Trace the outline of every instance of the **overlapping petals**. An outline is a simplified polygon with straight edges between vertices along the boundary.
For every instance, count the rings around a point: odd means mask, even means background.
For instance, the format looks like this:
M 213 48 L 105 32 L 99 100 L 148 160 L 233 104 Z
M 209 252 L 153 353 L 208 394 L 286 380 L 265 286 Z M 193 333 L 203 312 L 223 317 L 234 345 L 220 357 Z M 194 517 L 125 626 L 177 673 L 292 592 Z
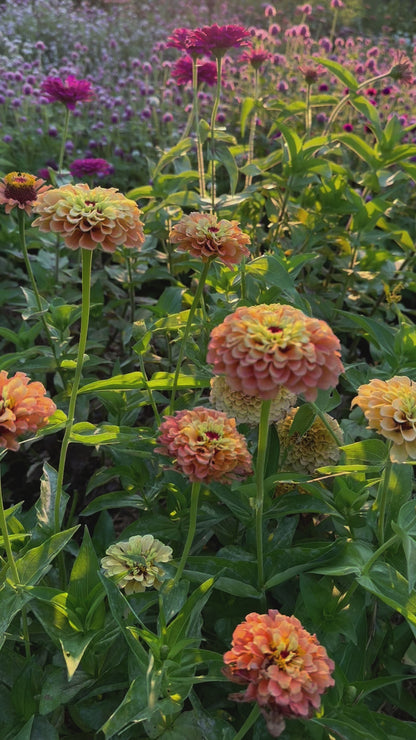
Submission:
M 164 568 L 159 565 L 172 559 L 172 549 L 153 537 L 153 535 L 148 534 L 143 536 L 138 535 L 130 537 L 127 541 L 118 542 L 107 548 L 105 557 L 100 560 L 104 573 L 108 577 L 114 577 L 119 587 L 125 589 L 126 594 L 139 593 L 144 592 L 146 588 L 154 587 L 158 591 L 166 577 Z
M 299 310 L 287 305 L 273 304 L 239 308 L 212 330 L 208 348 L 207 361 L 213 364 L 215 373 L 225 375 L 231 389 L 266 400 L 273 399 L 279 386 L 284 386 L 296 395 L 303 393 L 307 400 L 315 400 L 318 389 L 328 389 L 336 385 L 343 366 L 340 357 L 340 343 L 326 322 L 308 317 Z
M 66 106 L 68 110 L 74 110 L 77 102 L 87 102 L 91 100 L 93 96 L 92 84 L 87 80 L 78 80 L 74 75 L 69 75 L 63 80 L 58 77 L 49 77 L 45 78 L 41 85 L 41 92 L 48 102 L 61 102 Z
M 73 250 L 80 248 L 93 250 L 100 244 L 105 252 L 114 252 L 117 246 L 132 248 L 139 248 L 144 241 L 143 225 L 140 219 L 140 210 L 135 202 L 128 199 L 114 188 L 106 188 L 96 187 L 92 189 L 85 183 L 74 185 L 68 184 L 42 194 L 34 204 L 33 211 L 40 215 L 31 225 L 38 227 L 40 231 L 57 233 L 61 235 L 66 245 Z
M 193 81 L 193 65 L 192 58 L 190 55 L 186 55 L 179 58 L 172 67 L 172 77 L 175 78 L 178 85 L 185 85 Z M 209 86 L 214 86 L 217 82 L 217 66 L 215 62 L 201 60 L 197 62 L 197 84 L 199 85 L 205 83 Z
M 245 437 L 237 431 L 235 419 L 228 418 L 225 413 L 203 407 L 197 407 L 192 410 L 183 410 L 165 418 L 160 427 L 160 434 L 156 451 L 173 459 L 175 468 L 183 473 L 193 482 L 202 481 L 206 482 L 215 481 L 227 482 L 234 479 L 246 477 L 252 473 L 251 456 L 247 448 Z
M 266 719 L 271 736 L 278 737 L 284 729 L 284 718 L 309 717 L 319 708 L 322 694 L 326 689 L 335 684 L 331 674 L 335 667 L 333 662 L 328 656 L 325 648 L 320 644 L 315 636 L 306 631 L 296 616 L 288 617 L 275 610 L 269 610 L 267 614 L 252 613 L 247 615 L 245 621 L 237 626 L 233 634 L 231 651 L 224 653 L 225 673 L 230 680 L 247 686 L 245 693 L 235 694 L 230 697 L 238 701 L 258 703 Z
M 241 231 L 237 221 L 219 220 L 215 214 L 194 212 L 184 216 L 172 228 L 169 235 L 170 241 L 181 251 L 188 251 L 192 256 L 201 258 L 204 263 L 217 256 L 223 263 L 230 267 L 241 262 L 244 257 L 250 254 L 246 245 L 250 243 L 250 237 Z
M 2 369 L 0 373 L 0 448 L 10 449 L 16 452 L 19 448 L 18 439 L 29 432 L 34 432 L 46 425 L 50 417 L 56 411 L 56 406 L 52 400 L 45 396 L 46 390 L 41 382 L 31 382 L 28 376 L 22 372 L 18 372 L 12 377 L 8 379 L 8 373 Z
M 277 427 L 281 451 L 281 455 L 283 459 L 282 470 L 286 472 L 296 472 L 314 475 L 317 468 L 338 463 L 340 456 L 339 446 L 343 443 L 343 433 L 337 421 L 328 414 L 324 414 L 326 423 L 332 430 L 332 435 L 320 417 L 316 417 L 309 429 L 303 434 L 291 433 L 292 423 L 299 408 L 294 407 L 290 411 L 286 417 L 277 423 Z
M 210 403 L 218 410 L 224 412 L 228 415 L 235 418 L 237 424 L 244 423 L 251 425 L 256 425 L 260 423 L 261 408 L 262 404 L 261 399 L 254 396 L 248 396 L 238 391 L 233 391 L 228 384 L 227 379 L 223 376 L 215 376 L 211 381 Z M 270 409 L 269 418 L 270 423 L 284 418 L 290 408 L 296 401 L 296 395 L 283 386 L 279 386 L 277 390 L 275 396 L 272 400 Z
M 29 173 L 14 171 L 5 175 L 0 181 L 0 204 L 5 204 L 5 211 L 8 215 L 13 208 L 17 207 L 23 210 L 30 216 L 34 202 L 40 194 L 47 191 L 51 186 L 44 184 L 45 180 L 37 177 Z
M 389 380 L 373 379 L 367 384 L 361 385 L 358 389 L 358 394 L 353 400 L 351 406 L 358 405 L 363 412 L 368 422 L 368 428 L 373 429 L 392 442 L 390 453 L 391 460 L 395 462 L 405 462 L 408 458 L 416 459 L 416 383 L 405 376 L 395 376 Z

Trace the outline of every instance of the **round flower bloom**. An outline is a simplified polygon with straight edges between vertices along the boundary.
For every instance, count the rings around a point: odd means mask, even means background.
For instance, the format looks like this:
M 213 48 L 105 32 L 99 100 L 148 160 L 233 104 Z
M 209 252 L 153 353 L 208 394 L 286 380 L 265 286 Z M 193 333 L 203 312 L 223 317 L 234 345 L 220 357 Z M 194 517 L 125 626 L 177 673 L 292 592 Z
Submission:
M 252 425 L 258 425 L 260 421 L 261 407 L 261 399 L 254 396 L 249 396 L 237 391 L 233 391 L 228 384 L 227 379 L 223 376 L 214 376 L 211 380 L 211 384 L 210 403 L 218 410 L 224 412 L 228 415 L 235 418 L 237 424 L 244 423 Z M 279 386 L 273 399 L 271 405 L 269 419 L 270 423 L 277 421 L 285 417 L 289 409 L 296 401 L 296 395 L 283 386 Z
M 33 209 L 40 216 L 31 224 L 43 232 L 60 233 L 66 245 L 75 251 L 79 247 L 92 250 L 100 244 L 105 252 L 114 252 L 117 246 L 123 245 L 128 248 L 138 248 L 144 243 L 143 225 L 140 219 L 140 210 L 135 202 L 128 199 L 114 188 L 96 187 L 92 189 L 85 183 L 74 185 L 68 184 L 42 194 L 35 203 Z
M 96 175 L 103 176 L 110 174 L 113 169 L 111 164 L 104 159 L 98 158 L 85 158 L 83 159 L 76 159 L 69 165 L 69 169 L 73 177 L 81 178 L 85 176 L 92 176 Z
M 193 482 L 201 481 L 208 482 L 213 481 L 228 482 L 234 479 L 246 477 L 252 473 L 251 456 L 248 451 L 245 438 L 237 431 L 235 419 L 230 418 L 224 413 L 203 407 L 197 407 L 192 410 L 177 411 L 174 416 L 166 416 L 160 427 L 159 446 L 156 451 L 164 455 L 174 458 L 174 467 L 182 472 Z
M 379 379 L 372 379 L 368 384 L 362 385 L 358 388 L 358 394 L 353 400 L 351 406 L 358 405 L 363 412 L 368 422 L 368 428 L 373 429 L 393 443 L 390 452 L 390 457 L 393 462 L 405 462 L 409 457 L 416 460 L 416 383 L 405 376 L 396 376 L 386 381 Z
M 56 406 L 52 400 L 45 396 L 46 388 L 39 382 L 30 382 L 29 378 L 25 373 L 17 372 L 12 378 L 8 378 L 8 373 L 4 369 L 0 373 L 0 447 L 16 451 L 20 448 L 17 438 L 29 432 L 34 432 L 46 425 L 50 417 L 56 411 Z
M 44 185 L 45 180 L 28 173 L 15 171 L 7 174 L 0 180 L 0 204 L 5 204 L 5 212 L 8 214 L 15 207 L 25 210 L 29 214 L 31 213 L 33 204 L 37 198 L 38 194 L 43 193 L 52 186 Z
M 263 64 L 271 58 L 271 54 L 264 48 L 260 47 L 260 48 L 244 51 L 240 58 L 240 62 L 249 64 L 255 69 L 259 69 L 261 66 Z
M 242 26 L 233 24 L 221 26 L 216 24 L 197 28 L 193 33 L 196 41 L 200 43 L 204 52 L 208 54 L 212 53 L 215 56 L 220 57 L 229 49 L 249 45 L 246 39 L 250 37 L 250 32 Z
M 195 36 L 195 32 L 193 30 L 185 28 L 177 28 L 172 33 L 168 39 L 167 43 L 167 47 L 171 47 L 179 49 L 186 52 L 191 55 L 191 57 L 200 55 L 204 53 L 204 47 L 200 40 Z
M 184 85 L 193 81 L 193 68 L 192 57 L 189 55 L 185 55 L 178 59 L 173 66 L 172 71 L 172 76 L 175 78 L 178 85 Z M 201 60 L 197 62 L 197 81 L 198 85 L 205 83 L 209 86 L 215 85 L 217 81 L 217 66 L 215 62 Z
M 68 75 L 64 81 L 58 77 L 48 77 L 44 79 L 41 85 L 40 91 L 49 103 L 56 102 L 61 102 L 70 110 L 74 110 L 77 102 L 87 102 L 91 100 L 93 96 L 93 92 L 91 84 L 88 80 L 80 80 L 72 75 Z
M 165 545 L 149 534 L 142 536 L 138 535 L 130 537 L 127 541 L 117 542 L 106 549 L 106 556 L 101 559 L 101 564 L 107 577 L 115 576 L 118 587 L 125 589 L 126 594 L 139 593 L 144 592 L 146 588 L 153 587 L 158 590 L 165 579 L 165 570 L 158 564 L 169 562 L 172 557 L 172 548 Z
M 343 445 L 343 433 L 337 421 L 327 413 L 324 418 L 339 441 L 338 445 L 334 438 L 328 430 L 321 418 L 317 416 L 308 430 L 302 435 L 289 433 L 298 408 L 296 407 L 290 410 L 286 417 L 276 423 L 283 460 L 282 471 L 303 473 L 314 475 L 317 468 L 338 463 L 340 455 L 339 445 Z
M 334 387 L 343 368 L 340 358 L 340 343 L 326 322 L 306 316 L 302 311 L 291 306 L 277 304 L 241 307 L 224 319 L 223 323 L 213 329 L 208 347 L 207 361 L 213 364 L 215 373 L 225 375 L 231 389 L 266 400 L 274 399 L 278 387 L 283 385 L 297 395 L 303 393 L 307 400 L 315 400 L 318 390 Z
M 223 263 L 230 267 L 241 262 L 242 258 L 251 254 L 245 244 L 250 243 L 250 238 L 239 229 L 237 221 L 219 220 L 215 214 L 193 212 L 188 215 L 183 216 L 181 220 L 173 226 L 169 235 L 170 241 L 178 246 L 179 251 L 188 251 L 192 256 L 201 258 L 204 263 L 214 257 L 218 257 Z
M 392 78 L 405 86 L 411 86 L 414 81 L 414 77 L 412 69 L 412 64 L 409 58 L 402 51 L 398 51 L 395 55 L 394 63 L 389 73 Z
M 320 696 L 329 687 L 335 683 L 331 675 L 335 665 L 315 636 L 306 631 L 298 619 L 281 614 L 276 610 L 269 610 L 267 614 L 250 613 L 246 617 L 245 621 L 237 626 L 233 634 L 231 650 L 224 654 L 225 674 L 230 680 L 247 686 L 244 693 L 230 695 L 233 700 L 244 702 L 257 702 L 266 719 L 268 730 L 273 737 L 277 737 L 283 732 L 285 725 L 284 718 L 310 717 L 320 706 Z

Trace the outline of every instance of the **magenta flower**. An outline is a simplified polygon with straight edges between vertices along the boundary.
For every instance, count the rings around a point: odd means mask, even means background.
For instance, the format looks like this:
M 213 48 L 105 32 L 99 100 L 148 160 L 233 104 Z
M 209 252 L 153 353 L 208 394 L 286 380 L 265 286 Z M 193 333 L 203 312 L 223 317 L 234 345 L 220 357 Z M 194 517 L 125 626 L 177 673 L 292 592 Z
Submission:
M 74 110 L 77 102 L 87 102 L 91 100 L 93 96 L 93 92 L 91 84 L 88 80 L 78 80 L 74 75 L 68 75 L 64 81 L 58 77 L 49 77 L 45 78 L 41 85 L 41 93 L 47 98 L 47 102 L 61 102 L 70 110 Z
M 185 85 L 190 82 L 192 82 L 192 58 L 189 54 L 178 59 L 175 63 L 172 69 L 172 76 L 175 78 L 178 85 Z M 215 62 L 200 60 L 197 64 L 197 79 L 198 85 L 204 83 L 210 86 L 214 86 L 217 81 L 217 67 Z
M 98 158 L 86 158 L 82 159 L 76 159 L 69 165 L 69 169 L 73 177 L 79 178 L 81 179 L 86 176 L 94 176 L 92 175 L 104 176 L 112 173 L 113 169 L 112 165 L 104 159 Z
M 240 62 L 250 64 L 254 69 L 258 69 L 261 65 L 271 58 L 271 54 L 264 48 L 260 47 L 260 48 L 244 51 L 240 58 Z
M 193 30 L 185 28 L 177 28 L 172 33 L 167 42 L 167 47 L 177 48 L 193 56 L 204 55 L 204 47 L 200 40 L 195 36 L 195 32 Z
M 211 26 L 205 26 L 201 28 L 197 28 L 193 33 L 195 38 L 200 44 L 203 50 L 207 54 L 212 54 L 217 57 L 223 56 L 226 51 L 232 48 L 237 48 L 241 46 L 250 46 L 247 40 L 250 36 L 250 32 L 241 26 L 232 24 L 221 26 L 215 24 Z

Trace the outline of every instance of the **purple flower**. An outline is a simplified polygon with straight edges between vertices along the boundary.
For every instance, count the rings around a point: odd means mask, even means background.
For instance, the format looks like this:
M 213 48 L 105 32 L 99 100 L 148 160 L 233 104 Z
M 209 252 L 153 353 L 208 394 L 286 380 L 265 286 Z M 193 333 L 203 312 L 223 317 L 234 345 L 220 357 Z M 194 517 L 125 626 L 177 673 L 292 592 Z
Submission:
M 111 164 L 105 160 L 100 158 L 85 158 L 83 159 L 76 159 L 69 165 L 69 169 L 72 175 L 73 176 L 81 179 L 86 176 L 94 176 L 92 175 L 104 176 L 109 174 L 114 170 Z
M 91 101 L 93 94 L 91 83 L 86 80 L 79 80 L 72 75 L 68 75 L 64 81 L 58 77 L 47 77 L 42 83 L 40 91 L 46 98 L 47 102 L 61 102 L 70 110 L 74 110 L 77 102 Z
M 179 49 L 188 53 L 192 57 L 204 54 L 204 49 L 199 39 L 196 38 L 194 31 L 186 28 L 177 28 L 172 33 L 167 42 L 167 47 L 171 47 Z
M 204 52 L 208 54 L 211 53 L 215 56 L 222 56 L 228 49 L 235 48 L 242 46 L 248 46 L 247 38 L 250 37 L 250 32 L 240 25 L 231 24 L 222 26 L 216 24 L 197 28 L 193 33 L 195 38 L 201 45 Z

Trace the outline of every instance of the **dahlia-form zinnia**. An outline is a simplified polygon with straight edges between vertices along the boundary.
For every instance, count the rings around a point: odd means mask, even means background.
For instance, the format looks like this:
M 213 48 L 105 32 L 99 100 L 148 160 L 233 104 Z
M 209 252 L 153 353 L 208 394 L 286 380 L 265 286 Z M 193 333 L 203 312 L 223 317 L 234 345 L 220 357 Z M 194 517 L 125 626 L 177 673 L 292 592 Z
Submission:
M 358 389 L 357 395 L 353 400 L 351 406 L 358 405 L 363 412 L 368 422 L 368 428 L 373 429 L 392 442 L 390 457 L 393 462 L 405 462 L 409 457 L 416 460 L 416 383 L 406 376 L 395 376 L 389 380 L 373 379 L 367 384 L 361 385 Z
M 143 536 L 139 535 L 133 536 L 126 541 L 119 542 L 108 547 L 106 551 L 106 556 L 101 559 L 101 563 L 104 573 L 108 577 L 115 577 L 118 587 L 123 588 L 127 594 L 144 592 L 146 588 L 154 587 L 158 591 L 166 577 L 165 570 L 158 564 L 169 562 L 172 557 L 172 548 L 155 539 L 152 535 L 148 534 Z
M 143 224 L 140 218 L 140 210 L 135 202 L 128 199 L 115 188 L 96 187 L 92 189 L 84 183 L 74 185 L 70 184 L 50 190 L 39 197 L 32 208 L 40 216 L 31 224 L 41 231 L 61 234 L 66 246 L 74 250 L 81 248 L 93 250 L 100 244 L 105 252 L 114 252 L 117 246 L 123 246 L 129 248 L 138 248 L 144 243 Z
M 221 57 L 229 49 L 249 45 L 247 40 L 250 36 L 250 32 L 242 26 L 234 24 L 222 25 L 214 24 L 210 26 L 205 26 L 195 29 L 193 33 L 194 39 L 201 44 L 203 51 L 208 54 L 211 53 L 217 57 Z
M 107 160 L 100 158 L 85 158 L 73 160 L 69 166 L 70 173 L 73 177 L 80 178 L 96 175 L 103 176 L 110 174 L 113 170 L 112 165 Z
M 174 468 L 184 473 L 192 483 L 202 481 L 208 483 L 212 481 L 228 482 L 234 479 L 246 477 L 252 473 L 251 456 L 247 448 L 245 437 L 237 431 L 235 419 L 229 418 L 225 413 L 203 407 L 197 407 L 192 410 L 177 411 L 174 416 L 166 416 L 160 427 L 160 434 L 156 451 L 174 459 Z
M 295 407 L 291 409 L 285 418 L 277 422 L 277 427 L 283 463 L 282 471 L 289 472 L 305 473 L 313 476 L 317 468 L 338 463 L 340 456 L 339 446 L 343 444 L 343 433 L 337 421 L 327 413 L 324 418 L 338 440 L 338 445 L 321 418 L 317 416 L 308 430 L 302 436 L 295 432 L 291 435 L 291 425 L 299 408 Z
M 0 373 L 0 448 L 10 449 L 16 452 L 19 448 L 18 438 L 29 432 L 34 432 L 46 425 L 50 417 L 56 411 L 56 406 L 52 400 L 45 396 L 46 390 L 41 382 L 31 382 L 26 373 L 18 372 L 10 378 L 4 369 Z
M 215 374 L 224 374 L 231 389 L 265 400 L 273 399 L 279 386 L 284 386 L 297 395 L 303 393 L 307 400 L 315 400 L 318 389 L 327 389 L 335 386 L 343 369 L 340 357 L 340 343 L 326 322 L 306 316 L 302 311 L 287 305 L 274 304 L 262 305 L 248 307 L 242 306 L 224 319 L 223 323 L 213 329 L 208 347 L 207 361 L 213 364 Z
M 47 191 L 51 186 L 44 184 L 46 180 L 25 172 L 14 171 L 5 175 L 0 182 L 0 204 L 5 204 L 5 212 L 8 214 L 15 207 L 20 208 L 30 215 L 34 203 L 40 194 Z
M 172 228 L 169 235 L 170 241 L 177 246 L 179 251 L 188 251 L 192 256 L 201 258 L 204 263 L 214 257 L 218 257 L 223 263 L 230 267 L 237 264 L 250 253 L 246 245 L 250 243 L 250 237 L 241 231 L 237 221 L 218 220 L 216 214 L 193 212 L 184 216 Z
M 237 424 L 244 423 L 251 425 L 258 425 L 260 421 L 261 409 L 262 404 L 261 399 L 254 396 L 249 396 L 237 391 L 233 391 L 228 384 L 227 379 L 223 376 L 214 376 L 211 381 L 210 403 L 218 410 L 224 412 L 228 415 L 235 418 Z M 296 395 L 283 386 L 279 386 L 271 403 L 269 418 L 269 423 L 275 422 L 285 417 L 289 409 L 296 401 Z
M 58 77 L 46 77 L 42 83 L 40 90 L 42 95 L 46 98 L 48 103 L 57 102 L 61 102 L 66 106 L 68 110 L 74 110 L 77 102 L 87 102 L 91 100 L 93 96 L 93 92 L 91 84 L 88 80 L 80 80 L 72 75 L 68 75 L 64 81 Z
M 335 683 L 331 675 L 335 665 L 315 636 L 306 631 L 298 619 L 281 614 L 276 610 L 269 610 L 267 614 L 250 613 L 246 617 L 245 621 L 237 626 L 233 634 L 231 650 L 225 653 L 224 660 L 226 665 L 225 674 L 230 680 L 247 686 L 244 693 L 230 695 L 233 700 L 244 702 L 257 702 L 266 720 L 269 732 L 274 737 L 278 737 L 285 728 L 285 718 L 309 718 L 320 706 L 320 696 L 329 687 Z

